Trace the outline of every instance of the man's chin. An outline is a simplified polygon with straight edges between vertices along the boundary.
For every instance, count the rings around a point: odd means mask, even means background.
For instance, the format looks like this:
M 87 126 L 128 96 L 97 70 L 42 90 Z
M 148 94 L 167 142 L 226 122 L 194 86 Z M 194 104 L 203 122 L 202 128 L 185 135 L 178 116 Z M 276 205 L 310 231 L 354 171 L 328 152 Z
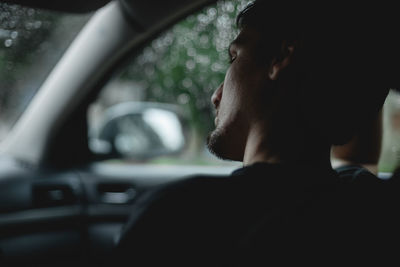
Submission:
M 229 147 L 228 142 L 229 144 L 228 139 L 226 133 L 227 132 L 222 129 L 217 127 L 217 128 L 208 135 L 207 140 L 207 147 L 210 152 L 214 155 L 220 159 L 225 160 L 234 160 L 229 155 L 227 147 L 228 148 Z
M 217 128 L 209 134 L 207 138 L 207 147 L 210 152 L 217 157 L 221 159 L 224 159 L 221 147 L 222 140 L 221 142 L 222 136 L 222 131 L 218 128 Z
M 227 133 L 235 133 L 235 131 L 230 131 L 226 128 L 218 127 L 208 135 L 207 140 L 207 146 L 209 151 L 218 158 L 223 160 L 236 161 L 240 162 L 243 161 L 244 150 L 241 150 L 240 141 L 237 135 L 230 135 Z

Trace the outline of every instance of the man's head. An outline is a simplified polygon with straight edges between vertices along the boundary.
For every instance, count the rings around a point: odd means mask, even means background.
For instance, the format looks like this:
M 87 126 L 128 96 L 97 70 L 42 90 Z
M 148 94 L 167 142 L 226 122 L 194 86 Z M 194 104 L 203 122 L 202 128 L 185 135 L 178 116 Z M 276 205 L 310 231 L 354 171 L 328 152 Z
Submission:
M 351 138 L 359 123 L 380 109 L 384 101 L 388 88 L 396 86 L 395 63 L 399 57 L 396 48 L 392 21 L 377 19 L 377 7 L 369 8 L 361 13 L 359 9 L 348 7 L 348 9 L 330 7 L 308 6 L 304 3 L 293 6 L 293 2 L 277 1 L 255 1 L 239 14 L 237 21 L 240 32 L 229 48 L 232 62 L 226 74 L 225 80 L 213 95 L 212 101 L 217 111 L 215 131 L 209 136 L 208 144 L 211 151 L 222 158 L 241 161 L 250 145 L 265 147 L 269 156 L 276 156 L 281 159 L 291 153 L 292 145 L 299 142 L 307 142 L 309 146 L 327 146 L 345 143 Z

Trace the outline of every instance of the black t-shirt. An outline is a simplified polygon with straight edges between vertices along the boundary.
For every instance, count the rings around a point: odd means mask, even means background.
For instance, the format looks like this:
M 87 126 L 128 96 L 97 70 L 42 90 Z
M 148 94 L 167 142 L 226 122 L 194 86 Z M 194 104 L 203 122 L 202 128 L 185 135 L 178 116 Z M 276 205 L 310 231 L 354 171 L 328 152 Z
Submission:
M 126 260 L 138 266 L 262 266 L 275 261 L 282 263 L 305 262 L 319 263 L 319 259 L 335 257 L 336 260 L 352 256 L 359 246 L 377 238 L 374 226 L 376 207 L 371 207 L 374 198 L 370 198 L 371 186 L 364 187 L 340 178 L 337 172 L 329 168 L 321 168 L 317 166 L 258 163 L 235 171 L 229 176 L 197 176 L 154 189 L 138 200 L 116 250 L 117 256 L 120 260 Z M 375 181 L 379 186 L 381 181 Z

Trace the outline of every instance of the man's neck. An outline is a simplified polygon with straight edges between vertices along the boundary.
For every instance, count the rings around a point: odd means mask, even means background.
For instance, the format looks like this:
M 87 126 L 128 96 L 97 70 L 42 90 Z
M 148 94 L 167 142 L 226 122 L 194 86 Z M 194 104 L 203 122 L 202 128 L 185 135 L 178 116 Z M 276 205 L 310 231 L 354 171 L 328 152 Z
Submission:
M 310 164 L 331 167 L 330 156 L 330 147 L 327 145 L 312 145 L 298 135 L 293 134 L 289 140 L 278 140 L 273 143 L 274 147 L 278 145 L 277 149 L 271 148 L 271 143 L 267 142 L 268 138 L 264 133 L 267 131 L 258 130 L 254 130 L 249 133 L 246 144 L 243 160 L 243 165 L 245 166 L 253 164 L 257 162 L 276 163 L 306 164 Z M 274 150 L 279 150 L 279 153 L 274 152 Z

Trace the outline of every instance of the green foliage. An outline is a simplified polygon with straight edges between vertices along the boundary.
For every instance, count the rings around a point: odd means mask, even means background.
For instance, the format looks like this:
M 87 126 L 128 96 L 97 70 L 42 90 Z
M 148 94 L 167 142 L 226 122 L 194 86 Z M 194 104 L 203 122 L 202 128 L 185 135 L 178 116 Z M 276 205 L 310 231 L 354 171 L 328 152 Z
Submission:
M 144 100 L 179 104 L 183 106 L 189 115 L 193 127 L 201 135 L 209 131 L 213 124 L 213 109 L 210 102 L 211 94 L 223 80 L 228 64 L 227 48 L 236 34 L 235 19 L 237 14 L 249 1 L 220 1 L 216 5 L 209 7 L 194 15 L 188 17 L 163 34 L 146 47 L 128 67 L 120 78 L 126 80 L 133 80 L 140 85 L 145 93 Z

